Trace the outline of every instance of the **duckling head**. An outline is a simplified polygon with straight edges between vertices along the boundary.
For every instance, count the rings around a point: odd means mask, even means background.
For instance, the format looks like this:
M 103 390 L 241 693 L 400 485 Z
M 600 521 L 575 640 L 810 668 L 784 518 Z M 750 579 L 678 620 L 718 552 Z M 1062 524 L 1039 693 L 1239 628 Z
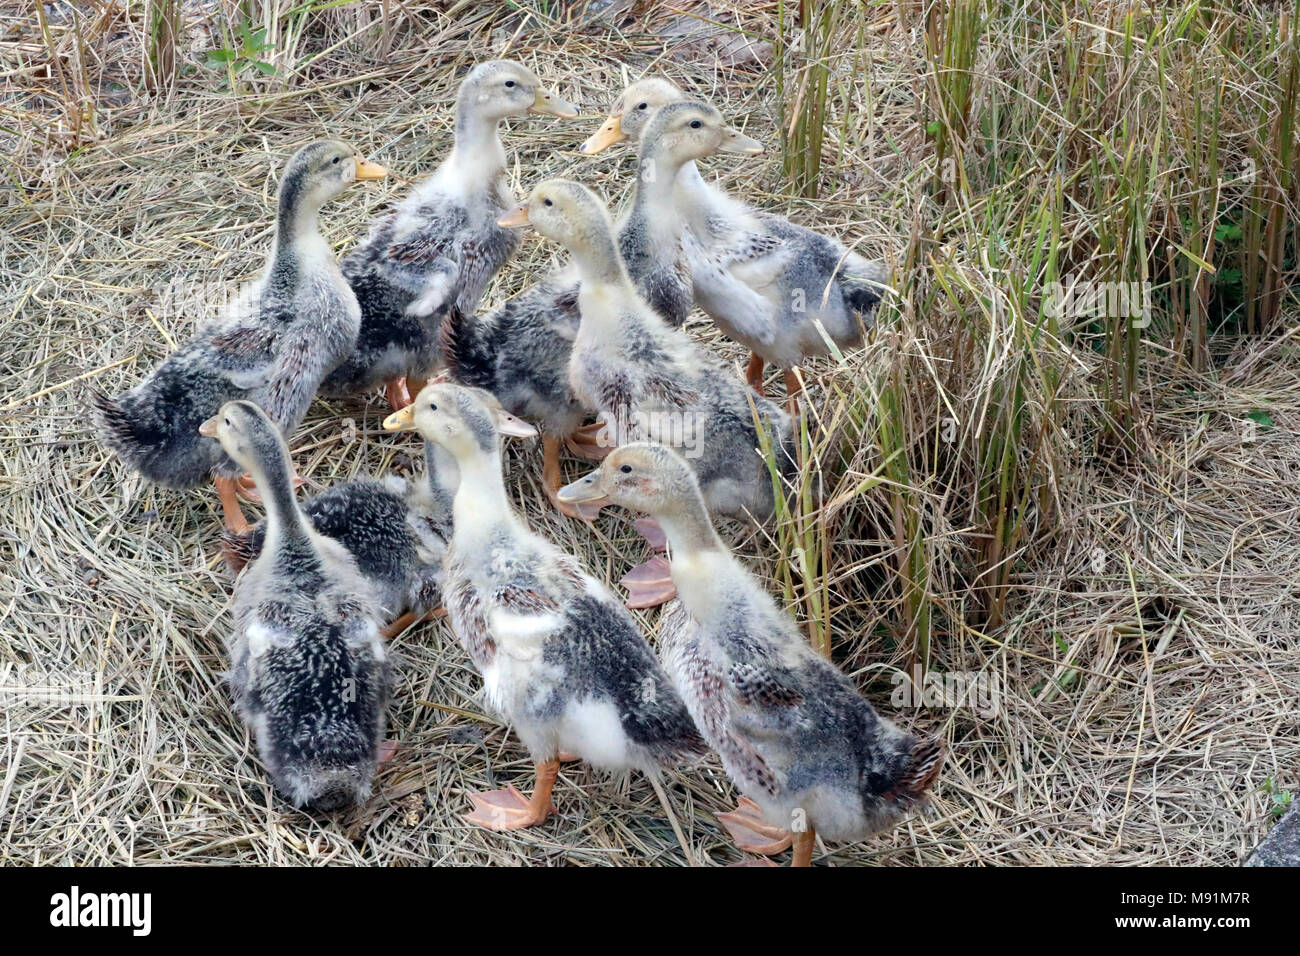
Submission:
M 462 83 L 458 96 L 458 107 L 492 121 L 513 117 L 522 117 L 529 113 L 548 114 L 563 118 L 576 118 L 578 114 L 576 107 L 543 86 L 537 76 L 523 65 L 511 60 L 493 60 L 475 66 Z
M 640 155 L 643 164 L 662 159 L 678 165 L 720 152 L 755 155 L 763 151 L 761 143 L 728 126 L 719 112 L 709 104 L 694 100 L 684 100 L 665 105 L 655 112 L 646 126 L 641 141 Z
M 619 98 L 606 121 L 579 149 L 585 155 L 594 155 L 619 142 L 630 139 L 636 142 L 640 141 L 645 128 L 654 112 L 664 105 L 683 99 L 684 93 L 667 78 L 651 77 L 639 81 L 628 87 Z
M 364 159 L 345 143 L 334 140 L 321 140 L 302 148 L 288 162 L 280 188 L 280 204 L 282 210 L 318 210 L 322 205 L 340 194 L 355 182 L 382 179 L 388 174 L 384 167 Z
M 217 415 L 205 421 L 199 428 L 200 435 L 217 439 L 226 453 L 242 467 L 255 475 L 265 474 L 269 463 L 283 461 L 287 455 L 280 431 L 261 408 L 249 401 L 241 400 L 224 403 Z
M 487 455 L 496 455 L 499 450 L 499 435 L 530 437 L 538 434 L 535 428 L 505 411 L 494 396 L 484 390 L 443 382 L 436 382 L 426 386 L 411 404 L 386 418 L 382 426 L 389 431 L 417 431 L 428 441 L 447 450 L 459 461 L 467 461 Z
M 556 179 L 545 181 L 535 186 L 526 200 L 498 219 L 498 225 L 505 227 L 531 227 L 544 237 L 560 243 L 573 253 L 607 252 L 612 244 L 613 226 L 604 203 L 588 188 L 571 180 Z
M 656 443 L 638 442 L 618 447 L 606 457 L 600 467 L 583 477 L 561 488 L 556 495 L 562 502 L 579 503 L 608 497 L 614 504 L 649 514 L 657 518 L 670 518 L 704 512 L 704 504 L 695 475 L 687 462 L 674 450 Z

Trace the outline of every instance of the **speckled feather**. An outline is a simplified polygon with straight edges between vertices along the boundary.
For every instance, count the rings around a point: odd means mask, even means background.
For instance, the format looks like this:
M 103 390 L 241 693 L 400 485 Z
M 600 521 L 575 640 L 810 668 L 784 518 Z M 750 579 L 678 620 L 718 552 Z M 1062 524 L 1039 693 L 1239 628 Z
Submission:
M 789 828 L 794 810 L 803 809 L 818 832 L 831 841 L 854 841 L 891 824 L 916 804 L 942 756 L 937 744 L 908 736 L 879 716 L 843 673 L 814 652 L 794 623 L 751 578 L 747 587 L 729 575 L 712 593 L 718 604 L 706 617 L 694 618 L 678 600 L 667 607 L 660 622 L 660 646 L 664 664 L 706 740 L 720 754 L 725 768 L 742 792 L 759 804 L 772 824 Z
M 326 245 L 314 228 L 290 239 L 288 224 L 293 222 L 308 166 L 322 143 L 301 150 L 289 164 L 280 191 L 278 236 L 263 277 L 235 301 L 226 314 L 205 324 L 191 340 L 172 353 L 139 385 L 113 398 L 91 393 L 100 438 L 129 466 L 154 482 L 173 488 L 190 488 L 216 476 L 232 477 L 241 471 L 214 440 L 198 435 L 198 427 L 227 401 L 247 398 L 263 408 L 283 433 L 291 435 L 300 423 L 323 377 L 353 351 L 360 322 L 359 306 Z
M 368 580 L 384 618 L 393 619 L 408 611 L 420 616 L 442 606 L 443 555 L 451 524 L 450 509 L 432 513 L 427 506 L 428 496 L 417 494 L 416 489 L 400 478 L 390 476 L 381 481 L 358 479 L 330 488 L 300 505 L 304 514 L 318 533 L 336 541 L 354 558 L 361 574 Z M 243 533 L 228 529 L 223 532 L 223 544 L 240 560 L 251 563 L 261 553 L 267 532 L 265 519 Z
M 395 211 L 374 225 L 368 239 L 344 260 L 343 269 L 361 306 L 362 324 L 356 351 L 323 383 L 326 394 L 349 394 L 404 375 L 426 378 L 440 364 L 439 329 L 449 309 L 472 315 L 493 276 L 518 248 L 519 235 L 497 225 L 497 220 L 514 201 L 506 180 L 506 155 L 496 127 L 505 115 L 523 115 L 524 108 L 505 107 L 505 113 L 484 112 L 499 106 L 491 91 L 493 82 L 521 68 L 506 61 L 489 61 L 472 68 L 458 91 L 454 148 L 434 172 L 412 190 Z
M 233 610 L 234 627 L 228 642 L 231 664 L 228 676 L 239 714 L 249 724 L 274 784 L 291 803 L 326 810 L 366 799 L 376 770 L 391 685 L 389 653 L 380 635 L 381 613 L 368 582 L 349 553 L 335 541 L 311 531 L 292 497 L 287 451 L 271 423 L 254 410 L 240 415 L 258 465 L 266 480 L 271 526 L 262 552 L 236 580 Z
M 469 552 L 453 548 L 448 561 L 448 610 L 452 626 L 484 678 L 487 702 L 513 725 L 537 761 L 552 759 L 563 748 L 608 768 L 633 767 L 648 771 L 702 754 L 704 746 L 682 702 L 628 611 L 575 561 L 548 542 L 515 526 L 494 529 Z M 602 708 L 615 715 L 624 740 L 593 750 L 583 745 L 582 733 L 575 734 L 573 724 L 582 722 L 577 711 Z M 515 625 L 520 620 L 535 622 L 539 630 L 522 637 L 527 625 Z

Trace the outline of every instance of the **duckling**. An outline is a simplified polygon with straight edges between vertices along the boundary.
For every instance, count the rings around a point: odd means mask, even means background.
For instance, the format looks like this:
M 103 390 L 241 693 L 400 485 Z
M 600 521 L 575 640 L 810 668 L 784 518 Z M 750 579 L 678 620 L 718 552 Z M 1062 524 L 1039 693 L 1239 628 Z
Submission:
M 229 400 L 246 399 L 257 403 L 284 434 L 291 434 L 301 421 L 323 377 L 353 351 L 360 322 L 359 306 L 318 227 L 319 208 L 354 182 L 383 178 L 385 169 L 358 157 L 342 142 L 322 141 L 303 148 L 290 160 L 280 187 L 275 239 L 264 273 L 224 315 L 203 326 L 194 338 L 167 357 L 140 385 L 115 397 L 92 393 L 100 439 L 127 465 L 155 483 L 180 490 L 214 478 L 228 527 L 244 532 L 248 527 L 236 501 L 238 466 L 216 441 L 201 437 L 197 428 Z
M 661 445 L 634 443 L 618 447 L 594 472 L 560 490 L 561 499 L 572 501 L 606 497 L 616 504 L 654 515 L 665 529 L 673 552 L 671 571 L 680 598 L 663 611 L 658 646 L 666 668 L 707 742 L 717 751 L 728 774 L 748 801 L 720 818 L 742 848 L 764 853 L 781 852 L 794 839 L 793 866 L 809 866 L 816 832 L 835 842 L 857 841 L 896 822 L 921 800 L 940 772 L 944 753 L 939 740 L 913 738 L 879 716 L 843 673 L 809 646 L 793 618 L 779 607 L 760 582 L 728 549 L 714 530 L 695 471 L 674 451 Z
M 653 440 L 682 449 L 694 468 L 712 513 L 761 520 L 771 515 L 775 503 L 772 476 L 763 454 L 759 428 L 769 435 L 780 475 L 789 477 L 795 470 L 791 417 L 776 404 L 751 392 L 716 358 L 701 350 L 683 331 L 665 326 L 633 287 L 615 247 L 608 211 L 591 191 L 572 181 L 550 180 L 535 187 L 527 201 L 501 219 L 502 224 L 527 225 L 567 247 L 580 274 L 579 308 L 581 319 L 570 357 L 570 385 L 583 404 L 598 409 L 606 426 L 605 445 L 616 445 L 639 439 Z M 631 593 L 630 607 L 652 607 L 672 597 L 673 585 L 664 559 L 657 557 L 633 570 L 623 581 Z
M 760 392 L 767 362 L 782 368 L 788 397 L 801 388 L 793 369 L 811 357 L 829 354 L 832 349 L 859 345 L 871 325 L 889 273 L 883 262 L 868 260 L 834 239 L 798 225 L 778 215 L 753 210 L 703 179 L 693 163 L 685 163 L 675 181 L 675 205 L 685 223 L 686 253 L 690 263 L 694 300 L 724 333 L 752 350 L 746 380 Z M 642 138 L 656 108 L 683 98 L 683 92 L 664 78 L 649 78 L 626 88 L 606 122 L 580 149 L 590 156 L 621 140 Z
M 474 808 L 466 821 L 495 830 L 512 830 L 539 824 L 548 817 L 561 751 L 608 769 L 636 768 L 648 773 L 702 753 L 703 744 L 683 704 L 630 615 L 576 559 L 528 529 L 509 503 L 502 475 L 499 433 L 536 433 L 516 419 L 503 419 L 489 393 L 447 383 L 428 384 L 413 404 L 386 419 L 385 428 L 417 431 L 455 456 L 462 477 L 454 501 L 454 531 L 447 558 L 446 600 L 452 627 L 483 678 L 486 702 L 512 724 L 536 764 L 537 783 L 529 799 L 514 789 L 469 795 Z
M 496 219 L 514 200 L 506 181 L 506 154 L 498 133 L 503 119 L 539 112 L 569 119 L 579 115 L 573 106 L 546 89 L 529 69 L 510 60 L 495 60 L 476 65 L 462 83 L 457 96 L 453 150 L 431 176 L 418 185 L 392 213 L 374 225 L 367 240 L 344 260 L 343 269 L 362 308 L 362 325 L 355 352 L 326 379 L 321 389 L 328 395 L 349 395 L 385 381 L 390 402 L 397 409 L 411 401 L 405 378 L 426 378 L 437 364 L 439 324 L 448 308 L 472 314 L 492 277 L 517 248 L 518 237 L 496 225 Z
M 588 411 L 568 383 L 568 366 L 578 321 L 576 273 L 571 266 L 528 289 L 485 318 L 469 322 L 460 314 L 448 314 L 443 331 L 444 358 L 458 382 L 490 390 L 508 410 L 538 425 L 542 433 L 544 454 L 543 484 L 554 505 L 569 516 L 592 518 L 599 509 L 575 509 L 556 501 L 555 492 L 562 482 L 558 454 L 561 441 L 568 438 L 571 450 L 585 457 L 599 457 L 605 453 L 579 428 Z M 618 231 L 619 250 L 630 277 L 647 304 L 670 326 L 681 327 L 691 307 L 690 269 L 682 253 L 682 232 L 673 204 L 673 183 L 681 164 L 721 151 L 754 155 L 762 146 L 725 125 L 720 114 L 707 104 L 682 102 L 658 111 L 649 134 L 643 138 L 640 167 L 628 216 Z
M 408 481 L 391 475 L 379 480 L 363 478 L 336 485 L 300 505 L 315 532 L 339 542 L 352 556 L 372 589 L 386 620 L 393 622 L 382 630 L 383 636 L 390 639 L 418 621 L 441 616 L 443 567 L 442 562 L 451 532 L 451 504 L 458 479 L 454 459 L 431 443 L 425 443 L 426 481 Z M 267 521 L 263 519 L 246 532 L 225 531 L 222 541 L 227 562 L 236 573 L 261 553 L 267 532 Z
M 234 631 L 228 643 L 232 666 L 228 675 L 238 711 L 252 731 L 275 787 L 295 806 L 329 811 L 367 799 L 377 766 L 391 686 L 391 663 L 380 631 L 383 621 L 372 588 L 344 546 L 314 530 L 294 501 L 288 450 L 275 423 L 251 401 L 225 403 L 215 417 L 202 423 L 201 434 L 219 441 L 226 454 L 249 471 L 269 510 L 262 550 L 237 580 L 233 606 Z
M 686 253 L 684 224 L 675 205 L 676 184 L 680 171 L 700 158 L 720 152 L 754 155 L 762 152 L 762 144 L 727 126 L 716 109 L 702 101 L 679 101 L 657 108 L 645 127 L 638 152 L 638 173 L 630 212 L 619 234 L 619 250 L 625 265 L 647 303 L 674 327 L 683 326 L 692 305 L 692 269 Z

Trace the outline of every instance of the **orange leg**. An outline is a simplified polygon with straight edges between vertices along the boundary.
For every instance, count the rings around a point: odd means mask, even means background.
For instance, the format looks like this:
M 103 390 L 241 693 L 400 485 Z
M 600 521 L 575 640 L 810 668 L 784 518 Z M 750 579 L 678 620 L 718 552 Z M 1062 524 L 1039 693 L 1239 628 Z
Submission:
M 791 833 L 766 822 L 758 806 L 746 797 L 741 797 L 735 810 L 719 814 L 717 818 L 728 831 L 739 848 L 745 851 L 767 856 L 782 852 L 790 846 L 793 840 Z
M 631 569 L 619 582 L 628 590 L 628 598 L 625 603 L 627 607 L 634 609 L 645 609 L 659 606 L 674 598 L 677 592 L 671 577 L 669 560 L 661 555 L 657 555 Z
M 792 370 L 784 370 L 784 381 L 787 397 L 787 408 L 791 415 L 797 414 L 798 408 L 798 399 L 803 390 L 803 386 L 799 375 Z
M 765 361 L 756 353 L 751 352 L 751 357 L 748 365 L 746 378 L 748 383 L 753 389 L 761 394 L 763 391 L 763 376 L 765 365 Z
M 246 473 L 235 480 L 236 493 L 242 500 L 259 505 L 263 503 L 260 493 L 256 490 L 256 486 L 251 474 Z M 297 489 L 305 485 L 305 479 L 295 473 L 291 479 L 293 488 Z
M 424 615 L 417 617 L 414 612 L 406 612 L 381 630 L 381 635 L 387 639 L 392 639 L 416 623 L 435 620 L 445 616 L 447 612 L 445 608 L 439 608 Z
M 465 816 L 466 822 L 500 832 L 526 828 L 543 822 L 553 810 L 550 798 L 558 772 L 559 760 L 552 760 L 537 764 L 536 771 L 537 780 L 532 796 L 527 799 L 513 786 L 505 790 L 486 792 L 470 791 L 468 795 L 474 807 L 473 812 Z
M 565 444 L 574 455 L 590 460 L 603 460 L 613 450 L 613 446 L 605 444 L 601 441 L 601 436 L 605 427 L 604 423 L 599 421 L 589 425 L 583 426 L 576 430 L 565 439 Z
M 407 377 L 402 377 L 387 382 L 385 388 L 386 396 L 394 411 L 399 411 L 412 403 L 412 398 L 409 391 Z
M 549 500 L 562 514 L 572 518 L 593 521 L 601 509 L 610 503 L 607 498 L 578 504 L 571 504 L 559 501 L 556 493 L 563 484 L 559 462 L 560 439 L 550 435 L 543 435 L 544 464 L 543 469 L 543 485 Z
M 815 831 L 809 826 L 805 831 L 794 834 L 794 849 L 791 863 L 791 867 L 810 867 L 812 854 L 815 843 Z
M 213 479 L 220 501 L 223 512 L 225 526 L 231 530 L 242 534 L 250 531 L 250 526 L 243 513 L 238 500 L 237 487 L 237 480 L 230 478 L 217 477 Z

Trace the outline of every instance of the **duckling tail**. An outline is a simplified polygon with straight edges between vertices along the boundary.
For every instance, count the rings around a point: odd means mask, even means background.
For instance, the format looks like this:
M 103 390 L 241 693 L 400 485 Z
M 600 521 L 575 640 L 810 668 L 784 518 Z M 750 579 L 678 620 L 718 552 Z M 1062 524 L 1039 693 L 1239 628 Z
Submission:
M 883 795 L 884 800 L 905 807 L 910 806 L 922 800 L 937 778 L 942 767 L 945 755 L 942 743 L 938 738 L 928 738 L 915 742 L 908 754 L 906 763 L 889 792 Z
M 318 811 L 331 812 L 362 801 L 369 795 L 370 784 L 363 774 L 352 768 L 318 770 L 303 774 L 295 774 L 289 783 L 289 794 L 295 804 Z
M 836 276 L 845 308 L 858 316 L 865 326 L 869 328 L 874 324 L 874 312 L 882 297 L 887 273 L 883 263 L 870 262 L 867 268 L 860 271 L 850 271 L 843 267 Z
M 224 559 L 232 572 L 237 573 L 260 555 L 265 539 L 265 526 L 260 523 L 242 532 L 227 528 L 223 530 L 221 537 L 221 548 Z
M 481 322 L 475 321 L 453 303 L 447 307 L 440 328 L 440 340 L 443 362 L 453 380 L 464 385 L 493 390 L 495 385 L 495 358 L 486 329 Z

